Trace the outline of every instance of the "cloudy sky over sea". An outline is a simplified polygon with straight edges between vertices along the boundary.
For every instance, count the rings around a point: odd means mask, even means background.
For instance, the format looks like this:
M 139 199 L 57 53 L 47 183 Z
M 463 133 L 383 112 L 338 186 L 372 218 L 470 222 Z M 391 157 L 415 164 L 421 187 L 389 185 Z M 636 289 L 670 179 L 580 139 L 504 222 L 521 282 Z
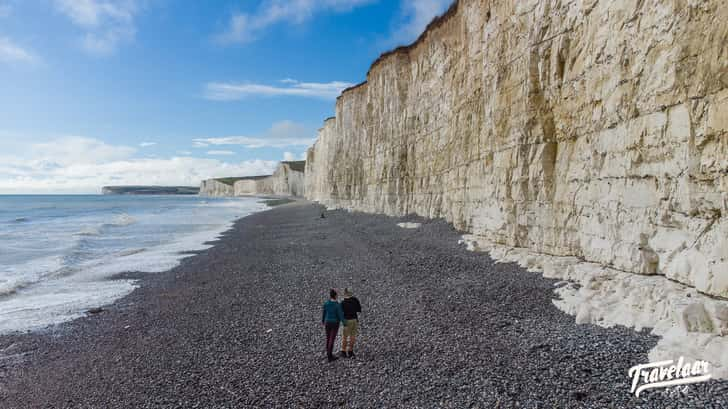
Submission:
M 0 193 L 96 193 L 103 184 L 194 184 L 207 177 L 269 173 L 277 160 L 301 159 L 322 121 L 333 114 L 335 98 L 342 89 L 363 80 L 370 63 L 383 51 L 413 41 L 433 17 L 446 9 L 450 0 L 259 0 L 181 1 L 169 0 L 0 0 Z

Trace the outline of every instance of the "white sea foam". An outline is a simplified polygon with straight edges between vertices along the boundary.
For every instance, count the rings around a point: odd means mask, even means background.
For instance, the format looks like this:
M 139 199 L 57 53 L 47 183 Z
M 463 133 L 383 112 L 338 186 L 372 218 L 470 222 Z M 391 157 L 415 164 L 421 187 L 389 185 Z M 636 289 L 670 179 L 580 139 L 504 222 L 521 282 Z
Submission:
M 115 275 L 125 272 L 158 273 L 175 267 L 192 252 L 204 250 L 212 246 L 206 242 L 214 240 L 223 232 L 229 229 L 235 219 L 267 208 L 253 199 L 212 199 L 202 202 L 196 197 L 167 198 L 112 197 L 27 198 L 32 203 L 45 200 L 53 205 L 32 207 L 39 213 L 27 217 L 32 222 L 0 226 L 0 332 L 33 330 L 82 316 L 87 309 L 108 304 L 132 291 L 136 285 L 134 281 L 111 279 Z M 12 203 L 27 213 L 21 203 Z M 0 208 L 4 200 L 19 200 L 0 197 Z
M 147 249 L 141 248 L 137 248 L 139 249 L 131 249 L 122 251 L 116 254 L 116 256 L 121 257 L 126 257 L 138 254 L 143 252 Z
M 122 213 L 114 218 L 114 220 L 111 224 L 119 226 L 127 226 L 137 222 L 137 220 L 133 217 L 125 213 Z
M 80 230 L 76 235 L 81 236 L 96 236 L 100 235 L 100 230 L 102 226 L 88 226 L 90 227 L 85 227 Z
M 3 318 L 0 322 L 0 333 L 15 331 L 34 330 L 83 316 L 85 311 L 91 308 L 106 304 L 127 294 L 135 288 L 135 283 L 130 280 L 76 281 L 68 278 L 56 281 L 42 283 L 23 291 L 22 296 L 11 297 L 0 302 L 0 314 Z
M 50 256 L 32 260 L 16 266 L 3 266 L 0 270 L 0 297 L 13 294 L 19 290 L 42 280 L 43 276 L 50 271 L 58 270 L 62 264 L 60 257 L 54 256 Z

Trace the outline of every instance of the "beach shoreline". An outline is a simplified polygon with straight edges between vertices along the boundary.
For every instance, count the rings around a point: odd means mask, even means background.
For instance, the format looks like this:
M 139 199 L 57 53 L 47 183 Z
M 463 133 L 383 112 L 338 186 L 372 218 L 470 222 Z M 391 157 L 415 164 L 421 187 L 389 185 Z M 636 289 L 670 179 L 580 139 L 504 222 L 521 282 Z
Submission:
M 574 318 L 553 307 L 554 282 L 510 263 L 496 264 L 487 254 L 470 252 L 458 243 L 459 233 L 443 221 L 330 211 L 306 201 L 295 201 L 241 218 L 208 249 L 196 252 L 171 271 L 152 274 L 126 273 L 121 277 L 139 279 L 139 288 L 95 314 L 32 333 L 0 335 L 0 407 L 360 407 L 489 407 L 500 406 L 619 407 L 643 407 L 728 405 L 725 381 L 690 386 L 690 393 L 676 397 L 655 389 L 636 398 L 629 392 L 629 367 L 648 362 L 648 353 L 658 340 L 645 331 L 574 324 Z M 352 286 L 363 304 L 362 331 L 357 358 L 326 364 L 319 309 L 328 288 Z M 411 229 L 396 226 L 402 222 L 422 224 Z
M 0 253 L 0 334 L 40 330 L 51 325 L 79 318 L 87 311 L 109 304 L 131 292 L 137 284 L 132 280 L 109 280 L 119 273 L 138 271 L 152 274 L 173 269 L 188 252 L 208 248 L 204 243 L 215 240 L 219 234 L 230 229 L 234 221 L 250 213 L 268 209 L 262 198 L 247 198 L 237 199 L 163 195 L 134 196 L 80 195 L 0 197 L 0 248 L 7 250 Z M 24 221 L 7 223 L 16 218 Z

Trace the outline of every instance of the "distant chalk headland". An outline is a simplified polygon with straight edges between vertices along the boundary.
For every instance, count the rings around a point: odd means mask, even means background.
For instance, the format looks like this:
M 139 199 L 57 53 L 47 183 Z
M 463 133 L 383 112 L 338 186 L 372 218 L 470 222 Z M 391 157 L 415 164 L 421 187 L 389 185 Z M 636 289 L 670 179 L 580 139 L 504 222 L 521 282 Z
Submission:
M 199 192 L 199 187 L 187 186 L 104 186 L 102 189 L 102 194 L 107 195 L 197 195 Z

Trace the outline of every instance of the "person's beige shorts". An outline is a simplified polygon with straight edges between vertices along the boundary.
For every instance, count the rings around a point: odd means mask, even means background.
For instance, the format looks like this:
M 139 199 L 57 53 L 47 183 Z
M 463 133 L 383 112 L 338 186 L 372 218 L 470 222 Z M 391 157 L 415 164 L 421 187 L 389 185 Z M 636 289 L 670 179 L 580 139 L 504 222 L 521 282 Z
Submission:
M 347 337 L 348 336 L 357 336 L 359 332 L 358 320 L 346 320 L 346 326 L 344 326 L 343 331 L 343 336 Z

